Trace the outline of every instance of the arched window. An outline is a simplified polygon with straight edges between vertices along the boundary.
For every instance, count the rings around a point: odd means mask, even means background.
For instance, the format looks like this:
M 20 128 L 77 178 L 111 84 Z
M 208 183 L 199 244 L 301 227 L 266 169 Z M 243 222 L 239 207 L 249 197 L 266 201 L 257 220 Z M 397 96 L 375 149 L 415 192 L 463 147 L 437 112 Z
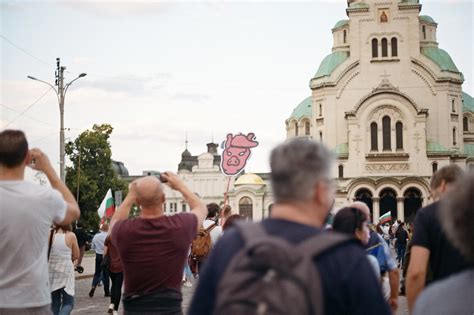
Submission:
M 295 136 L 298 136 L 299 135 L 298 124 L 297 122 L 294 123 L 295 131 Z
M 339 165 L 338 168 L 338 177 L 340 178 L 344 178 L 344 169 L 343 165 Z
M 319 134 L 320 142 L 323 142 L 323 135 L 322 131 L 319 131 Z
M 463 117 L 463 131 L 469 131 L 468 118 L 469 117 Z
M 455 101 L 453 98 L 451 102 L 452 108 L 452 112 L 455 113 L 456 112 L 455 107 Z
M 426 27 L 423 25 L 422 27 L 423 39 L 426 40 Z
M 432 171 L 433 175 L 437 170 L 438 168 L 438 164 L 437 162 L 433 162 L 432 165 Z
M 453 128 L 452 134 L 453 138 L 453 145 L 456 145 L 457 144 L 456 137 L 456 128 Z
M 391 150 L 391 136 L 390 132 L 391 126 L 391 120 L 389 116 L 384 116 L 382 120 L 382 127 L 383 139 L 382 137 L 383 143 L 383 150 Z
M 373 40 L 372 38 L 372 57 L 376 58 L 377 56 L 378 58 L 378 41 L 375 37 Z
M 307 120 L 305 123 L 305 135 L 310 135 L 310 124 Z
M 347 33 L 345 29 L 343 32 L 343 43 L 346 43 L 347 37 Z
M 377 130 L 378 128 L 377 123 L 373 122 L 370 126 L 371 138 L 371 150 L 373 151 L 377 151 L 378 149 L 378 139 Z
M 403 125 L 401 122 L 397 122 L 396 125 L 396 149 L 399 150 L 403 149 Z
M 397 38 L 393 37 L 391 40 L 391 53 L 392 57 L 394 57 L 398 56 Z
M 252 200 L 248 197 L 242 197 L 239 201 L 239 214 L 245 218 L 249 220 L 252 220 L 253 214 L 252 216 L 253 209 L 253 205 Z
M 388 42 L 386 38 L 384 38 L 381 40 L 382 50 L 382 57 L 387 57 L 388 55 Z
M 319 104 L 319 116 L 322 116 L 322 104 Z

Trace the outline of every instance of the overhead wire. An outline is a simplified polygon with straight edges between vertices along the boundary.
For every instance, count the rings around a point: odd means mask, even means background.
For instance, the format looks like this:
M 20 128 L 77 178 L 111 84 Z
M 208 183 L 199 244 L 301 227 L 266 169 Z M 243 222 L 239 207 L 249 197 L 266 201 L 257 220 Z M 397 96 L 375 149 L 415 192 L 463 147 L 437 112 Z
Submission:
M 55 66 L 35 56 L 27 51 L 23 48 L 16 44 L 12 41 L 6 37 L 4 35 L 0 34 L 0 37 L 10 44 L 11 45 L 21 51 L 25 54 L 33 58 L 39 62 L 49 67 L 53 66 Z
M 46 90 L 44 94 L 43 94 L 30 105 L 24 110 L 17 115 L 14 119 L 10 120 L 6 125 L 1 128 L 4 129 L 10 125 L 19 118 L 23 116 L 26 112 L 39 102 L 43 97 L 47 95 L 52 88 L 53 87 L 49 87 L 48 90 Z
M 23 116 L 29 119 L 33 120 L 37 122 L 54 127 L 57 127 L 51 123 L 40 120 L 34 117 L 28 115 L 24 113 Z M 21 111 L 19 111 L 11 107 L 4 104 L 0 103 L 0 107 L 1 106 L 11 111 L 21 114 Z

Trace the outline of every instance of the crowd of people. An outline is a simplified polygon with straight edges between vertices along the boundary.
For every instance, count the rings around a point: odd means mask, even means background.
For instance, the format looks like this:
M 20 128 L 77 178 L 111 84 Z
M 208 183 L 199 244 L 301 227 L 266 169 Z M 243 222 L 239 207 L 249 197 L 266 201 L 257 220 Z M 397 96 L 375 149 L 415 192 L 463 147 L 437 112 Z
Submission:
M 110 306 L 104 312 L 117 314 L 120 306 L 125 314 L 183 314 L 181 287 L 196 284 L 188 314 L 396 314 L 399 294 L 406 294 L 409 309 L 412 314 L 473 314 L 474 270 L 474 214 L 472 199 L 474 192 L 474 175 L 467 173 L 454 164 L 443 167 L 431 177 L 433 203 L 419 210 L 412 226 L 398 220 L 389 225 L 371 223 L 371 211 L 365 203 L 357 201 L 337 211 L 329 223 L 329 213 L 334 204 L 335 190 L 331 177 L 331 153 L 322 145 L 310 140 L 298 138 L 280 144 L 272 151 L 270 159 L 271 181 L 274 199 L 271 216 L 258 223 L 247 222 L 227 205 L 206 204 L 173 172 L 163 172 L 160 178 L 149 176 L 131 182 L 127 196 L 115 212 L 109 223 L 103 223 L 91 242 L 97 260 L 89 296 L 93 297 L 98 285 L 102 282 L 105 297 L 110 297 Z M 87 239 L 80 227 L 73 234 L 71 224 L 80 218 L 80 210 L 72 194 L 58 177 L 45 154 L 38 149 L 29 149 L 24 133 L 17 130 L 0 131 L 0 198 L 1 202 L 0 239 L 0 314 L 70 314 L 74 306 L 75 284 L 74 270 L 78 270 Z M 168 216 L 164 215 L 163 204 L 166 198 L 163 184 L 182 194 L 191 211 Z M 26 166 L 44 172 L 52 187 L 39 186 L 24 180 Z M 133 204 L 140 206 L 140 217 L 128 219 Z

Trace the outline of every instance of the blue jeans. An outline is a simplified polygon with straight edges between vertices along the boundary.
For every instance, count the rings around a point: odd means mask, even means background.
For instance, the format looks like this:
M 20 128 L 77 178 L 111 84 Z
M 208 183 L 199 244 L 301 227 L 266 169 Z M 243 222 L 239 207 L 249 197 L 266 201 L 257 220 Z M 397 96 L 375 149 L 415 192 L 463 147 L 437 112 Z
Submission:
M 69 315 L 71 312 L 73 308 L 74 304 L 74 297 L 70 295 L 65 292 L 64 288 L 51 292 L 52 301 L 51 308 L 54 315 Z
M 397 252 L 397 258 L 398 262 L 402 265 L 404 260 L 406 245 L 407 244 L 397 244 L 396 248 Z

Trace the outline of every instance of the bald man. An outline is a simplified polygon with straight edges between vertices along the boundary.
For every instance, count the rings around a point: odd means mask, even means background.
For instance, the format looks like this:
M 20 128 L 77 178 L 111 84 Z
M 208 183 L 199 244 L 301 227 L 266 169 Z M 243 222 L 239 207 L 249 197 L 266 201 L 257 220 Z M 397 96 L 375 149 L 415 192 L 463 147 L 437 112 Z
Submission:
M 124 291 L 123 298 L 124 314 L 182 314 L 182 303 L 181 283 L 184 266 L 192 240 L 194 239 L 207 214 L 207 209 L 204 203 L 191 191 L 187 187 L 178 176 L 170 172 L 160 174 L 168 186 L 182 194 L 184 199 L 190 206 L 191 212 L 177 214 L 170 216 L 164 216 L 162 204 L 166 201 L 162 183 L 155 177 L 149 176 L 136 180 L 129 185 L 129 193 L 114 215 L 111 222 L 111 242 L 118 250 L 122 264 L 124 275 Z M 141 212 L 139 218 L 128 219 L 129 213 L 133 204 L 139 205 Z
M 369 242 L 367 245 L 367 252 L 376 257 L 379 263 L 380 270 L 382 281 L 382 287 L 384 295 L 391 307 L 393 313 L 395 314 L 398 307 L 399 283 L 399 274 L 395 260 L 391 256 L 387 243 L 375 232 L 371 228 Z M 356 201 L 349 207 L 357 208 L 364 212 L 370 221 L 370 209 L 366 204 L 360 201 Z

